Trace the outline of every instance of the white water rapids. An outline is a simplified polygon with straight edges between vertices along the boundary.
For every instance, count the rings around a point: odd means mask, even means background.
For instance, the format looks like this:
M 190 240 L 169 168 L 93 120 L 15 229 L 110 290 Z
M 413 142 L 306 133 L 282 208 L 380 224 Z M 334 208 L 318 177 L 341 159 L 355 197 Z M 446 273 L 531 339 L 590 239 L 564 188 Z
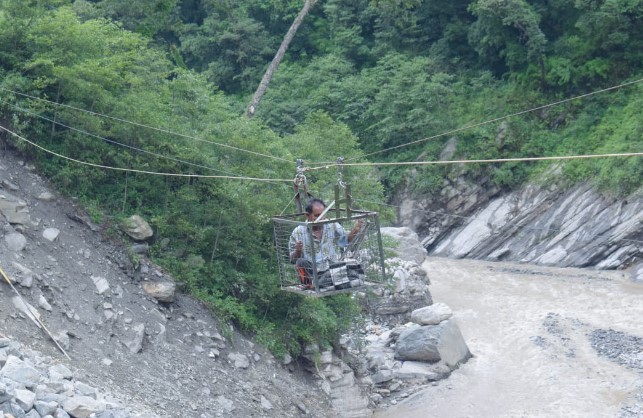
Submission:
M 429 275 L 434 302 L 442 302 L 450 306 L 467 344 L 474 357 L 449 376 L 397 405 L 376 413 L 377 418 L 485 417 L 618 417 L 628 405 L 629 416 L 637 416 L 643 404 L 643 369 L 624 366 L 599 354 L 592 346 L 592 332 L 598 330 L 612 330 L 641 338 L 643 334 L 643 283 L 636 283 L 623 271 L 599 271 L 586 269 L 552 268 L 512 263 L 430 258 L 423 265 Z M 639 347 L 637 360 L 643 364 L 643 347 Z

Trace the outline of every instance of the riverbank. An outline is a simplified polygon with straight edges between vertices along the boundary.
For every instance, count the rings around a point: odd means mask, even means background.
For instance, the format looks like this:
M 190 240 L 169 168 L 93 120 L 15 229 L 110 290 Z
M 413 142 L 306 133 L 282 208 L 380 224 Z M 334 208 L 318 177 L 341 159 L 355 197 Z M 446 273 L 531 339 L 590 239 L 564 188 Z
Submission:
M 431 257 L 424 264 L 432 283 L 431 290 L 435 302 L 443 302 L 450 306 L 474 357 L 448 378 L 415 395 L 405 402 L 375 414 L 377 418 L 448 417 L 550 417 L 554 416 L 633 417 L 643 415 L 643 283 L 631 281 L 626 272 L 544 267 L 522 264 L 468 260 L 454 260 Z

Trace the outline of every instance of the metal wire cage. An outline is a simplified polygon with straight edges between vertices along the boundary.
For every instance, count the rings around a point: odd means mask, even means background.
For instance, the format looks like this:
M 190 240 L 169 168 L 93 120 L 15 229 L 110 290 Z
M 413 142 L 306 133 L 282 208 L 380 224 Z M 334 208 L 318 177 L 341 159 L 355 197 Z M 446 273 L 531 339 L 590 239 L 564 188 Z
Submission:
M 359 288 L 384 281 L 385 276 L 383 251 L 378 214 L 374 212 L 352 210 L 348 216 L 311 222 L 306 221 L 303 213 L 273 217 L 274 237 L 282 290 L 313 296 L 325 296 L 352 291 Z M 330 250 L 325 239 L 319 240 L 314 238 L 313 228 L 323 228 L 325 233 L 330 229 L 341 232 L 332 234 L 335 239 Z M 304 242 L 304 255 L 299 259 L 292 259 L 295 243 L 298 238 Z

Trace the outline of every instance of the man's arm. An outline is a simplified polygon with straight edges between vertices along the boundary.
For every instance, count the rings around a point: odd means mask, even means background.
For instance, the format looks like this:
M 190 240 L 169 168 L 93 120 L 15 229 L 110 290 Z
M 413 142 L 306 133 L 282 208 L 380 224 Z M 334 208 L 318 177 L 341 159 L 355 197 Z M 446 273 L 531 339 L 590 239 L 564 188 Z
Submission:
M 348 236 L 348 243 L 350 243 L 361 230 L 364 224 L 364 220 L 363 219 L 359 219 L 356 223 L 356 224 L 351 230 Z
M 297 227 L 292 233 L 289 240 L 290 262 L 295 263 L 297 259 L 301 258 L 303 253 L 303 244 L 301 235 Z

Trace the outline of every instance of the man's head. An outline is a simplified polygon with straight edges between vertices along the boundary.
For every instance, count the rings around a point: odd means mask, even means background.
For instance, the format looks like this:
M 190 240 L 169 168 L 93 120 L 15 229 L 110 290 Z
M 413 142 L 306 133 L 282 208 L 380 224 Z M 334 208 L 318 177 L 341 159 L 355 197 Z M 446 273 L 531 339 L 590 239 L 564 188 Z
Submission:
M 306 217 L 308 221 L 315 221 L 319 217 L 326 207 L 326 204 L 321 199 L 313 198 L 308 203 L 305 208 Z

